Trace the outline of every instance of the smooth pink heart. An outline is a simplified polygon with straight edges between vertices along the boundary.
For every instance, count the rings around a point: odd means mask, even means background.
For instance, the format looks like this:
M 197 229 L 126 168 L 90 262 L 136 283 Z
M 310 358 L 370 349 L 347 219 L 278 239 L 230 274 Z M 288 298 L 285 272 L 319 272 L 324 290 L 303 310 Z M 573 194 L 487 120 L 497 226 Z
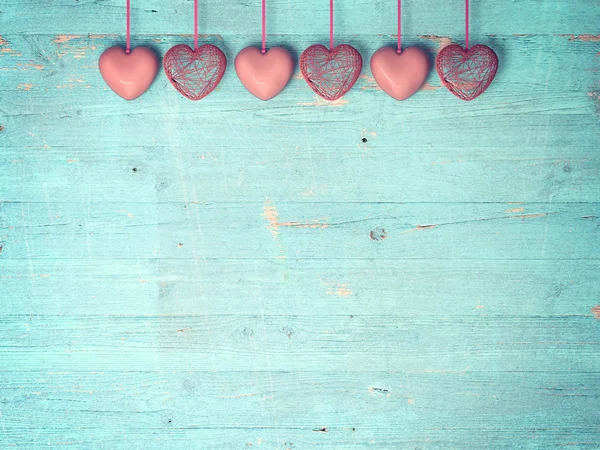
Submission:
M 354 47 L 344 44 L 338 46 L 331 50 L 319 44 L 308 47 L 302 54 L 300 60 L 300 70 L 307 84 L 319 95 L 327 100 L 333 101 L 340 98 L 352 88 L 359 76 L 362 68 L 362 58 L 360 54 Z
M 375 52 L 372 57 L 370 64 L 372 73 L 381 89 L 396 100 L 405 100 L 418 91 L 425 81 L 429 72 L 429 61 L 425 52 L 419 48 L 413 47 L 406 48 L 399 54 L 395 48 L 389 47 L 383 47 Z
M 268 100 L 276 96 L 285 88 L 293 73 L 294 63 L 291 55 L 286 49 L 279 47 L 275 47 L 270 49 L 263 54 L 259 48 L 250 46 L 245 48 L 239 52 L 235 59 L 235 70 L 240 80 L 249 92 L 261 100 Z
M 439 53 L 436 59 L 436 68 L 442 82 L 454 95 L 463 100 L 468 101 L 473 100 L 484 92 L 492 82 L 497 72 L 498 66 L 498 57 L 492 49 L 484 45 L 476 45 L 467 50 L 455 44 L 443 48 Z
M 216 46 L 207 43 L 194 50 L 184 44 L 173 46 L 163 57 L 163 68 L 168 79 L 179 92 L 190 100 L 200 100 L 214 90 L 221 80 L 225 72 L 227 62 L 224 53 Z
M 135 47 L 129 54 L 121 47 L 116 46 L 108 49 L 101 54 L 99 61 L 99 69 L 103 78 L 109 87 L 118 95 L 127 100 L 132 100 L 138 97 L 146 91 L 150 86 L 155 78 L 158 71 L 159 65 L 158 57 L 153 51 L 146 47 Z

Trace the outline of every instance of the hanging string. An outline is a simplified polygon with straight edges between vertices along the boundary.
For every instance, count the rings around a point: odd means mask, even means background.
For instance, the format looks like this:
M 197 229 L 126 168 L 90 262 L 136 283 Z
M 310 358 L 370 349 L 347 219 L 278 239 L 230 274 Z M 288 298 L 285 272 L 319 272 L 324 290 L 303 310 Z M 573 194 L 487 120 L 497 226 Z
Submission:
M 333 50 L 334 46 L 334 33 L 333 29 L 334 23 L 334 0 L 330 0 L 330 50 Z
M 469 50 L 469 0 L 466 0 L 465 11 L 466 19 L 465 24 L 466 22 L 466 50 Z
M 266 53 L 266 0 L 262 0 L 262 49 L 261 51 L 263 54 Z
M 402 12 L 401 7 L 401 0 L 398 0 L 397 24 L 398 29 L 397 46 L 397 53 L 400 54 L 401 52 L 401 35 L 402 31 L 401 24 L 401 16 Z
M 198 0 L 194 0 L 194 50 L 195 52 L 198 48 Z
M 130 0 L 126 0 L 126 53 L 129 54 L 130 52 Z

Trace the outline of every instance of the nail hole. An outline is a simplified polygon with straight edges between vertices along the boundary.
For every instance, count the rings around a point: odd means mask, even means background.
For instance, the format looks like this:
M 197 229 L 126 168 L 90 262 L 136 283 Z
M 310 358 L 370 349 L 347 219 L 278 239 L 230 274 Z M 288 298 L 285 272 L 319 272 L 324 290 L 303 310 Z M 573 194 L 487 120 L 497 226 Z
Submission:
M 367 138 L 364 137 L 360 140 L 364 143 L 366 143 L 368 141 Z

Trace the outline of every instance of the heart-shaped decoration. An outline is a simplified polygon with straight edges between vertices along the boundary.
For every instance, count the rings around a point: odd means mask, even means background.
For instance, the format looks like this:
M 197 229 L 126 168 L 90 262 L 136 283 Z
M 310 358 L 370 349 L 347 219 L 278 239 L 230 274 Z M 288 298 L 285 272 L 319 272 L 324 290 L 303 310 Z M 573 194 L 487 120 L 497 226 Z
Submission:
M 173 46 L 165 55 L 163 61 L 163 68 L 168 79 L 179 92 L 190 100 L 200 100 L 214 90 L 221 80 L 225 72 L 227 62 L 224 53 L 216 46 L 207 43 L 194 50 L 184 44 Z
M 235 70 L 240 80 L 249 92 L 261 100 L 268 100 L 279 94 L 285 87 L 293 74 L 294 64 L 291 54 L 285 49 L 280 47 L 274 47 L 263 53 L 259 48 L 251 46 L 245 48 L 239 52 L 235 59 Z
M 370 64 L 372 73 L 381 89 L 396 100 L 405 100 L 419 90 L 425 81 L 429 72 L 429 59 L 424 51 L 415 47 L 408 47 L 399 54 L 395 48 L 389 47 L 383 47 L 375 52 L 372 57 Z
M 473 100 L 484 92 L 492 82 L 498 69 L 498 58 L 495 52 L 487 46 L 479 44 L 474 46 L 467 50 L 459 45 L 454 44 L 444 47 L 439 53 L 436 60 L 436 68 L 442 82 L 454 95 L 463 100 L 468 101 Z
M 118 95 L 127 100 L 132 100 L 138 97 L 148 89 L 154 80 L 158 71 L 159 65 L 159 61 L 157 55 L 150 49 L 146 47 L 135 47 L 130 53 L 126 53 L 125 49 L 117 46 L 108 49 L 101 54 L 99 61 L 99 69 L 102 76 L 109 87 Z
M 340 98 L 352 88 L 359 76 L 362 68 L 362 58 L 359 52 L 353 47 L 345 43 L 330 50 L 322 45 L 312 45 L 303 52 L 300 58 L 300 70 L 306 82 L 317 94 L 327 100 L 333 101 Z

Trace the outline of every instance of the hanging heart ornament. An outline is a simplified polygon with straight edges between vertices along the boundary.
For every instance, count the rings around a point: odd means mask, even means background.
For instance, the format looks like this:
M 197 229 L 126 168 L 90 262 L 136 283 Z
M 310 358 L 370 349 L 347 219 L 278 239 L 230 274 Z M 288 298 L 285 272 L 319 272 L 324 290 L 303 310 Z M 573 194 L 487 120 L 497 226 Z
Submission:
M 245 48 L 236 55 L 234 64 L 237 75 L 242 83 L 250 93 L 262 100 L 268 100 L 279 94 L 284 88 L 290 79 L 293 73 L 294 65 L 291 54 L 285 49 L 280 47 L 274 47 L 263 53 L 259 48 L 251 46 Z
M 395 49 L 391 47 L 384 47 L 373 53 L 370 64 L 372 73 L 381 89 L 396 100 L 405 100 L 419 90 L 424 83 L 428 75 L 430 66 L 428 57 L 424 51 L 415 47 L 408 47 L 400 53 Z
M 454 95 L 463 100 L 468 101 L 475 99 L 485 91 L 493 81 L 498 69 L 498 58 L 495 52 L 487 46 L 479 44 L 467 49 L 465 49 L 459 45 L 454 44 L 445 47 L 440 51 L 436 59 L 436 68 L 442 82 Z
M 102 76 L 109 87 L 118 95 L 127 100 L 132 100 L 138 97 L 148 89 L 154 80 L 159 68 L 159 63 L 157 55 L 150 49 L 146 47 L 137 47 L 127 53 L 125 49 L 117 46 L 108 49 L 101 54 L 99 61 L 99 69 Z
M 313 45 L 309 47 L 300 55 L 300 70 L 306 82 L 317 94 L 327 100 L 332 101 L 340 98 L 353 87 L 360 74 L 363 62 L 360 53 L 353 47 L 346 44 L 341 44 L 331 50 L 322 45 Z
M 163 66 L 166 76 L 174 87 L 183 95 L 191 100 L 200 100 L 213 91 L 221 80 L 225 72 L 227 62 L 224 53 L 216 46 L 207 43 L 194 50 L 183 44 L 173 46 L 165 55 L 163 61 Z

